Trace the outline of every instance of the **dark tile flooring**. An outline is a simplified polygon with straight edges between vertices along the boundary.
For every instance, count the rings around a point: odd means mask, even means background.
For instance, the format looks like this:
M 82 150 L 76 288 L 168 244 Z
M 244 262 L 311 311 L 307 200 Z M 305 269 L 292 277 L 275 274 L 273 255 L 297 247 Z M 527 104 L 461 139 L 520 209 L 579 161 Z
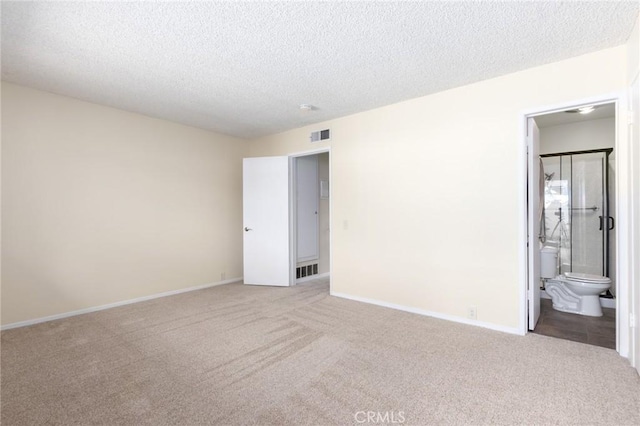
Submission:
M 562 312 L 554 310 L 552 306 L 552 301 L 548 299 L 541 299 L 541 312 L 539 320 L 533 332 L 538 334 L 570 340 L 612 349 L 616 349 L 616 318 L 615 309 L 603 308 L 603 317 L 592 317 Z

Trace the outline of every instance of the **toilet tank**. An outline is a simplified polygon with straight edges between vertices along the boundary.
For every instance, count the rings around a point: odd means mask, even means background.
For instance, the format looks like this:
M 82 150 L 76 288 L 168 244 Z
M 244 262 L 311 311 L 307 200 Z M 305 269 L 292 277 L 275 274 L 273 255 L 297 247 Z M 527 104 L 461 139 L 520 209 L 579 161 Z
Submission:
M 557 248 L 545 246 L 540 250 L 541 258 L 541 278 L 553 278 L 557 276 L 557 266 L 558 252 Z

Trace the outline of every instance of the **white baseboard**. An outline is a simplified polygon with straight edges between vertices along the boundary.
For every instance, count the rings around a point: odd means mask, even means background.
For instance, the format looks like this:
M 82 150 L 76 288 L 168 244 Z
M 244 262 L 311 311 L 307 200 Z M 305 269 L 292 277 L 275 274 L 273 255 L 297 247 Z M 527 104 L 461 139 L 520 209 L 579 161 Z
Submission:
M 469 319 L 452 315 L 444 314 L 396 304 L 386 302 L 373 299 L 365 298 L 358 296 L 354 296 L 342 293 L 330 292 L 331 295 L 342 298 L 356 301 L 413 313 L 464 324 L 476 326 L 511 334 L 524 335 L 517 327 L 507 327 L 490 323 Z
M 325 272 L 327 273 L 318 274 L 296 279 L 296 284 L 302 283 L 318 279 L 325 278 L 330 276 L 330 272 Z
M 32 325 L 45 322 L 84 314 L 103 310 L 150 300 L 179 294 L 208 288 L 221 285 L 242 281 L 244 277 L 239 277 L 222 281 L 195 286 L 182 289 L 174 290 L 122 301 L 73 311 L 34 319 L 17 322 L 1 326 L 0 330 L 5 330 Z

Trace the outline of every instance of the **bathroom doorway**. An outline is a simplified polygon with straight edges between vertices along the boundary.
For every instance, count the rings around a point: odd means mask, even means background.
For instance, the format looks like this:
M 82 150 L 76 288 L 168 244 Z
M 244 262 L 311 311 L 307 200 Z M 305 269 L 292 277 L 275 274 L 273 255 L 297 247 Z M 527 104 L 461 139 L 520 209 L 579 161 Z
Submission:
M 530 126 L 536 128 L 536 140 L 529 135 L 528 205 L 529 209 L 528 284 L 529 330 L 535 333 L 614 349 L 618 348 L 617 342 L 616 223 L 616 103 L 611 101 L 578 106 L 529 116 Z M 572 286 L 563 286 L 561 295 L 557 285 L 551 285 L 548 292 L 545 283 L 563 283 L 576 276 L 589 280 L 605 277 L 602 281 L 610 281 L 609 288 L 596 296 L 588 296 L 600 303 L 598 309 L 602 311 L 601 316 L 581 308 L 583 296 L 571 292 Z M 539 273 L 543 261 L 548 268 L 549 253 L 553 254 L 553 272 Z

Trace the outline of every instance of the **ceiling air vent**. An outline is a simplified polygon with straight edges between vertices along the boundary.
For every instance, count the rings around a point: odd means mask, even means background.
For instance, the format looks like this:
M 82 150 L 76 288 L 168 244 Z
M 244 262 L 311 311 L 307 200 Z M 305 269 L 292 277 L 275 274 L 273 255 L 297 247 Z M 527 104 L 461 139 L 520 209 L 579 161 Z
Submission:
M 310 142 L 314 143 L 312 142 L 325 141 L 330 140 L 331 136 L 330 135 L 330 129 L 324 129 L 326 130 L 322 130 L 311 132 L 310 138 Z

